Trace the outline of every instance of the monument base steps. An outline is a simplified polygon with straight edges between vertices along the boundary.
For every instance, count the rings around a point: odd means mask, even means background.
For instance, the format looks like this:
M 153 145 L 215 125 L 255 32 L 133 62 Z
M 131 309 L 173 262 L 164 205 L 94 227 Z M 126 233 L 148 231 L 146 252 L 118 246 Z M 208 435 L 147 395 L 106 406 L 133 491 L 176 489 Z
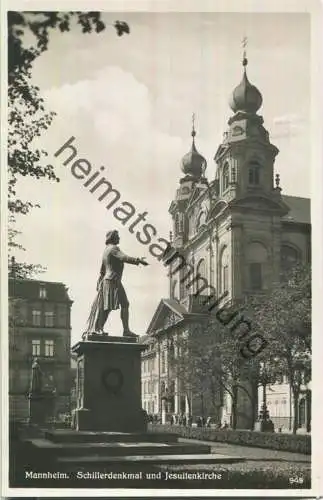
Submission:
M 54 430 L 45 432 L 45 437 L 28 440 L 31 456 L 35 457 L 38 463 L 50 464 L 58 469 L 63 466 L 68 470 L 69 466 L 91 467 L 95 465 L 102 467 L 109 464 L 132 464 L 136 462 L 150 464 L 196 464 L 219 463 L 230 463 L 242 461 L 241 457 L 233 457 L 211 453 L 211 446 L 209 445 L 179 441 L 178 436 L 170 434 L 146 433 L 83 432 L 72 430 Z

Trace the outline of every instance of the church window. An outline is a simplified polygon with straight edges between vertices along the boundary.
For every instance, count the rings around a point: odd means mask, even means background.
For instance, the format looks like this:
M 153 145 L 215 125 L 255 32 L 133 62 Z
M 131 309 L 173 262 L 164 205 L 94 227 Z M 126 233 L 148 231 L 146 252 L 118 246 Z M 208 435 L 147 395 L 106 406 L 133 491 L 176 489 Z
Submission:
M 263 289 L 264 285 L 264 274 L 267 263 L 268 257 L 266 247 L 262 243 L 258 242 L 253 242 L 248 245 L 247 252 L 247 260 L 249 275 L 249 289 L 254 291 Z
M 196 228 L 197 231 L 199 228 L 205 224 L 206 220 L 206 213 L 205 211 L 201 211 L 197 219 Z
M 283 272 L 287 272 L 289 271 L 299 262 L 300 258 L 300 252 L 296 249 L 292 247 L 287 245 L 283 245 L 281 249 L 281 268 Z
M 262 268 L 261 263 L 251 263 L 250 265 L 249 263 L 250 277 L 250 288 L 253 290 L 261 290 L 262 288 Z
M 225 247 L 222 251 L 221 255 L 220 264 L 220 287 L 221 293 L 229 291 L 229 255 L 227 247 Z
M 227 292 L 228 290 L 228 266 L 227 264 L 223 266 L 223 292 Z
M 208 280 L 207 275 L 207 267 L 205 259 L 201 259 L 198 263 L 196 269 L 196 278 L 201 278 L 196 280 L 196 287 L 201 289 L 200 295 L 201 294 L 207 294 L 208 290 L 207 286 L 203 291 L 202 286 L 202 279 L 203 277 L 206 281 Z M 194 291 L 197 292 L 197 290 Z
M 182 232 L 184 231 L 184 221 L 182 213 L 180 216 L 179 223 L 179 231 Z
M 260 183 L 260 167 L 258 163 L 256 162 L 251 162 L 250 166 L 249 167 L 249 184 L 252 185 L 259 185 Z
M 223 191 L 227 190 L 229 186 L 229 165 L 226 163 L 223 168 Z
M 214 184 L 214 193 L 217 197 L 219 194 L 220 189 L 219 187 L 220 183 L 219 185 L 219 179 L 215 179 Z

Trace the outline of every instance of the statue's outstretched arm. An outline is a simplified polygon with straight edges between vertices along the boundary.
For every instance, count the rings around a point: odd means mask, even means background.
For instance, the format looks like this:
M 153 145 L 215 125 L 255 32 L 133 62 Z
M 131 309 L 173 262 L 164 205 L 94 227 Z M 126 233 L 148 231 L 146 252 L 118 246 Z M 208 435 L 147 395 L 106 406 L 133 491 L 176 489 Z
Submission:
M 135 265 L 144 264 L 142 265 L 147 265 L 147 264 L 144 259 L 145 258 L 136 258 L 128 256 L 121 251 L 119 247 L 115 247 L 115 248 L 113 251 L 113 255 L 120 260 L 125 263 L 127 263 Z

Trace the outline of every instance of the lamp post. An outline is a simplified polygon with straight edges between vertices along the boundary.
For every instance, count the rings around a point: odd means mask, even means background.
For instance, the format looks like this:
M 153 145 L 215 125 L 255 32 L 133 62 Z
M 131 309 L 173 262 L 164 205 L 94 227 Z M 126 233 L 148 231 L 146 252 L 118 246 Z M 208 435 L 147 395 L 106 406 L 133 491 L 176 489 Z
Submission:
M 259 373 L 260 383 L 263 389 L 262 397 L 263 397 L 261 409 L 259 415 L 260 431 L 273 431 L 272 425 L 269 421 L 270 418 L 269 413 L 267 406 L 267 387 L 271 380 L 271 378 L 266 363 L 261 361 L 259 364 Z

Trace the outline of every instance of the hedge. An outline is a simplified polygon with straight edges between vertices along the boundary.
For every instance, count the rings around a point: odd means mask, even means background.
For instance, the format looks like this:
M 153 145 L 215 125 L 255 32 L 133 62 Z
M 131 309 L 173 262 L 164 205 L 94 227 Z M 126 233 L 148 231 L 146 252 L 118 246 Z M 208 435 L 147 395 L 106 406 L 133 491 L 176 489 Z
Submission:
M 298 435 L 278 433 L 272 433 L 244 430 L 219 429 L 205 428 L 189 427 L 174 425 L 148 424 L 148 428 L 150 432 L 156 432 L 175 433 L 184 438 L 189 438 L 208 441 L 222 442 L 239 445 L 256 447 L 307 454 L 311 454 L 311 435 Z

